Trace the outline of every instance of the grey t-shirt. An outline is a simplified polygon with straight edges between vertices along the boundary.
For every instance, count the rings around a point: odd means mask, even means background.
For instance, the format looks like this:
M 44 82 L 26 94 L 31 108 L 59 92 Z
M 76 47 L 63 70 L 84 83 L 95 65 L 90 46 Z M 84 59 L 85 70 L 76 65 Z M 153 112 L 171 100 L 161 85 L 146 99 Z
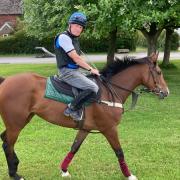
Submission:
M 67 53 L 75 49 L 73 44 L 72 43 L 72 39 L 68 36 L 65 34 L 60 34 L 57 40 L 57 45 L 58 45 L 63 48 L 63 50 Z

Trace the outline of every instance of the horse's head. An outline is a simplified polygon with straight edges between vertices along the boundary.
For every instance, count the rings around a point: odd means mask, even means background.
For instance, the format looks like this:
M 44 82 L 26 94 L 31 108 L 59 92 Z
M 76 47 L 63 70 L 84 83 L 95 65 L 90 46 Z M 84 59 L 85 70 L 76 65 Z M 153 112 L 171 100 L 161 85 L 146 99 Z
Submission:
M 147 64 L 148 66 L 147 71 L 144 72 L 143 85 L 144 85 L 148 88 L 150 92 L 152 92 L 157 95 L 162 99 L 165 97 L 167 97 L 169 93 L 169 90 L 167 85 L 165 81 L 161 70 L 157 63 L 158 55 L 160 53 L 152 53 L 148 58 Z

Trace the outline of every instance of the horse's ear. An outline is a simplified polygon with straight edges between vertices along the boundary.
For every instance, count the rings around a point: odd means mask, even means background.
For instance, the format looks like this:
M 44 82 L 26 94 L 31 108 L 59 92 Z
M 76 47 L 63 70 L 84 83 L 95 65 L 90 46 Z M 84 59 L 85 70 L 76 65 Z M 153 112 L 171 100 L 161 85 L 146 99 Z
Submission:
M 150 60 L 154 63 L 157 62 L 158 57 L 159 53 L 159 50 L 157 53 L 153 52 L 152 52 L 150 56 Z

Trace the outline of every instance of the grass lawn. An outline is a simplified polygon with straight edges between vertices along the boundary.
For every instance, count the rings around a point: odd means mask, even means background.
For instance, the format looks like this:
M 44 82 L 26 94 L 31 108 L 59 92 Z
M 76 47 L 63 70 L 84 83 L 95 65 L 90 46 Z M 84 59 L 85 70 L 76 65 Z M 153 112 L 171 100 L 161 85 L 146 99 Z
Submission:
M 126 112 L 119 127 L 119 135 L 126 159 L 131 170 L 140 180 L 180 180 L 180 174 L 180 115 L 180 61 L 172 61 L 177 68 L 171 69 L 163 69 L 164 75 L 168 83 L 170 91 L 170 96 L 161 102 L 157 97 L 147 94 L 141 95 L 135 110 Z M 16 151 L 20 161 L 19 169 L 18 173 L 22 175 L 28 180 L 57 180 L 61 179 L 59 172 L 59 164 L 69 150 L 74 138 L 76 134 L 76 130 L 59 127 L 48 123 L 38 117 L 34 117 L 30 124 L 23 130 L 16 144 Z M 108 180 L 125 179 L 122 175 L 119 169 L 117 160 L 113 152 L 103 136 L 99 134 L 90 134 L 75 157 L 69 169 L 73 179 L 82 180 Z M 20 65 L 2 64 L 0 67 L 0 76 L 6 76 L 28 71 L 37 72 L 42 75 L 48 76 L 56 73 L 56 69 L 54 64 L 33 64 Z M 9 179 L 7 173 L 7 167 L 5 157 L 1 148 L 0 150 L 0 180 L 4 180 Z M 0 132 L 4 131 L 4 125 L 0 120 Z M 127 100 L 126 107 L 130 106 L 130 99 Z M 101 63 L 96 66 L 100 67 Z

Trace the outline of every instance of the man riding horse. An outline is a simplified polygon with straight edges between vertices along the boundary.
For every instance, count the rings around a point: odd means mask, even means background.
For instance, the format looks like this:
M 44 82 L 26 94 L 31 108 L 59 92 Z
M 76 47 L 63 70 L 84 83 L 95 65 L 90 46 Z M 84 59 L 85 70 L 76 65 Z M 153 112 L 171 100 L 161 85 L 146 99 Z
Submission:
M 90 99 L 90 98 L 95 97 L 99 89 L 97 85 L 92 81 L 85 76 L 80 70 L 80 68 L 86 69 L 95 75 L 100 75 L 98 70 L 93 68 L 88 64 L 86 63 L 84 59 L 80 56 L 81 52 L 79 44 L 78 38 L 81 34 L 85 28 L 87 23 L 87 19 L 85 15 L 83 13 L 79 12 L 74 12 L 70 17 L 68 22 L 69 24 L 67 31 L 63 32 L 56 36 L 55 41 L 55 45 L 54 43 L 57 65 L 58 69 L 61 80 L 72 86 L 82 90 L 82 92 L 77 95 L 74 100 L 70 103 L 64 113 L 65 116 L 71 116 L 74 120 L 78 121 L 82 119 L 82 115 L 83 111 L 81 110 L 84 103 Z

